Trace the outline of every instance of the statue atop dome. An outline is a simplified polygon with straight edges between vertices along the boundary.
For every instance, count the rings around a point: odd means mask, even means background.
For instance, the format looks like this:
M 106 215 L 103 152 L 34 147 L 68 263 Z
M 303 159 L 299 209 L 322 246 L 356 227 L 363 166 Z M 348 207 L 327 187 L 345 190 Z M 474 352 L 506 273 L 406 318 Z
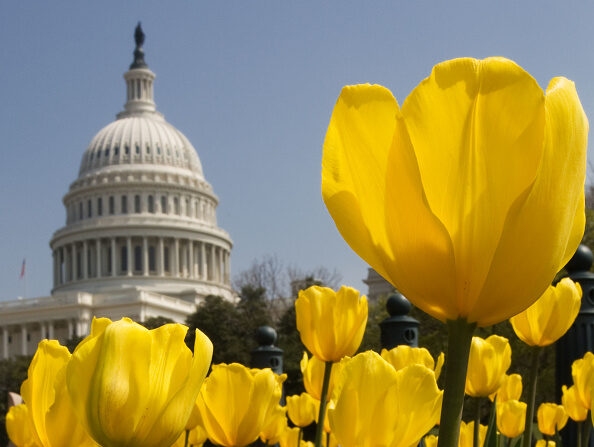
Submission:
M 148 67 L 144 59 L 144 52 L 142 48 L 145 39 L 145 35 L 142 29 L 140 21 L 135 28 L 134 36 L 136 47 L 134 51 L 134 62 L 130 65 L 130 69 L 142 68 L 146 68 Z

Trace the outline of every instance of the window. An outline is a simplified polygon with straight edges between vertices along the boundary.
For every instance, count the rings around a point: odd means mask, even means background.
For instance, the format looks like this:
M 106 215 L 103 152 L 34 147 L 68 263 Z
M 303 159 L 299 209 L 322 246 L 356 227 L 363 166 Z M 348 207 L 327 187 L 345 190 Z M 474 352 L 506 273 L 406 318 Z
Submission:
M 97 201 L 97 214 L 98 216 L 102 216 L 102 198 L 98 198 Z
M 112 215 L 115 213 L 115 201 L 113 196 L 110 196 L 109 199 L 109 214 Z
M 179 215 L 180 213 L 179 201 L 177 197 L 175 197 L 174 200 L 174 210 L 175 214 Z
M 146 154 L 150 154 L 150 147 L 148 143 L 146 146 Z
M 127 252 L 127 248 L 126 246 L 122 246 L 121 249 L 121 259 L 120 266 L 121 264 L 121 269 L 123 272 L 127 272 L 128 268 L 128 261 Z
M 189 218 L 191 216 L 190 211 L 191 213 L 190 206 L 190 199 L 188 198 L 187 197 L 185 202 L 186 204 L 186 214 Z
M 91 218 L 92 216 L 92 202 L 93 201 L 89 200 L 87 202 L 87 214 L 88 218 Z
M 127 200 L 127 196 L 123 195 L 121 198 L 121 214 L 126 214 L 128 213 Z
M 142 269 L 142 247 L 138 245 L 134 247 L 134 270 L 137 271 L 141 271 Z
M 155 247 L 153 246 L 149 246 L 148 252 L 149 258 L 149 270 L 152 271 L 156 271 L 156 264 Z
M 90 154 L 90 159 L 92 162 L 94 155 L 94 154 L 92 151 Z
M 119 147 L 117 144 L 114 148 L 114 155 L 117 156 L 119 155 Z
M 134 199 L 135 213 L 140 213 L 141 211 L 141 200 L 140 195 L 135 195 Z
M 127 144 L 125 144 L 125 155 L 129 155 L 130 151 L 129 145 Z
M 135 147 L 135 152 L 138 156 L 140 153 L 140 148 L 139 144 L 136 144 Z
M 105 150 L 105 156 L 106 158 L 109 157 L 110 149 L 108 146 Z
M 164 269 L 165 271 L 169 272 L 170 269 L 169 264 L 169 249 L 168 247 L 164 247 L 163 259 Z
M 160 145 L 159 147 L 158 143 L 156 147 L 157 153 L 159 155 L 161 155 Z
M 82 270 L 83 272 L 82 265 L 82 259 L 81 252 L 79 251 L 77 251 L 76 256 L 76 266 L 75 279 L 80 279 L 82 276 Z
M 82 220 L 83 218 L 83 204 L 81 201 L 79 204 L 79 220 Z
M 161 196 L 161 212 L 165 214 L 167 213 L 167 200 L 166 196 Z
M 154 207 L 154 199 L 153 195 L 149 195 L 148 198 L 148 211 L 149 213 L 153 213 L 155 212 Z
M 112 274 L 112 251 L 111 247 L 108 247 L 107 254 L 107 272 L 110 274 Z
M 98 149 L 97 152 L 97 159 L 101 158 L 101 149 Z

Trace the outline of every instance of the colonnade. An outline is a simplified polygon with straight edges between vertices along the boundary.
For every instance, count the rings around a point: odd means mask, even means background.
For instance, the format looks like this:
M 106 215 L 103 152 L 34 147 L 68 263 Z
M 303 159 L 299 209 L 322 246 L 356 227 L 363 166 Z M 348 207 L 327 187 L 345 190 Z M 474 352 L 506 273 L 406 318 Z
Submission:
M 119 237 L 115 236 L 77 241 L 53 249 L 54 279 L 54 288 L 73 281 L 122 276 L 147 276 L 185 278 L 225 284 L 230 284 L 229 250 L 218 245 L 190 239 L 142 236 L 131 236 Z
M 77 318 L 64 318 L 59 320 L 51 319 L 37 322 L 23 323 L 2 326 L 0 334 L 2 346 L 1 352 L 2 358 L 6 359 L 10 357 L 11 353 L 15 355 L 30 355 L 35 352 L 38 342 L 43 339 L 59 339 L 62 344 L 74 337 L 82 336 L 87 334 L 89 330 L 88 321 L 82 321 Z M 17 344 L 16 348 L 11 345 Z

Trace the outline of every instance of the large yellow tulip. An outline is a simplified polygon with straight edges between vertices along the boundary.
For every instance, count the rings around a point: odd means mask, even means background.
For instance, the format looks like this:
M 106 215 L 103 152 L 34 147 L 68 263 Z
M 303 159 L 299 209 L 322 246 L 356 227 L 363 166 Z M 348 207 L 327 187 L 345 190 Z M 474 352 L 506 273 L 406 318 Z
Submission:
M 66 381 L 66 369 L 71 358 L 71 354 L 66 347 L 62 346 L 55 340 L 42 340 L 39 344 L 28 370 L 28 376 L 21 386 L 21 393 L 30 421 L 34 443 L 43 447 L 96 446 L 95 442 L 90 438 L 83 427 L 78 421 L 68 393 Z
M 564 384 L 562 387 L 562 404 L 568 415 L 571 419 L 577 422 L 585 421 L 587 417 L 588 413 L 588 409 L 582 405 L 578 395 L 576 386 L 574 385 L 568 388 Z
M 401 291 L 415 305 L 441 321 L 461 319 L 484 326 L 503 321 L 527 308 L 544 292 L 562 266 L 571 258 L 580 242 L 584 227 L 584 188 L 588 123 L 573 83 L 565 78 L 552 79 L 545 94 L 534 79 L 516 63 L 503 58 L 473 59 L 465 58 L 442 62 L 409 95 L 400 107 L 390 91 L 378 85 L 345 86 L 334 108 L 325 140 L 322 167 L 322 193 L 324 201 L 343 238 L 366 262 Z
M 264 423 L 264 427 L 259 435 L 261 440 L 266 444 L 274 445 L 278 443 L 288 427 L 287 412 L 287 408 L 277 405 L 269 415 L 268 420 Z
M 543 403 L 538 407 L 537 416 L 538 426 L 541 433 L 551 436 L 565 427 L 568 419 L 568 415 L 563 406 L 552 403 Z
M 513 399 L 501 402 L 497 401 L 496 409 L 497 427 L 503 435 L 509 438 L 513 438 L 518 436 L 524 432 L 527 406 L 526 403 Z
M 409 447 L 416 444 L 437 422 L 441 408 L 442 393 L 437 387 L 434 372 L 421 365 L 412 365 L 397 371 L 387 362 L 374 352 L 368 351 L 344 361 L 340 374 L 336 380 L 332 400 L 336 405 L 328 410 L 330 425 L 340 445 L 344 447 L 370 447 L 380 445 L 390 447 Z
M 478 337 L 473 337 L 472 340 L 466 380 L 466 393 L 471 396 L 476 397 L 486 397 L 498 390 L 504 380 L 506 372 L 510 366 L 511 362 L 511 349 L 506 338 L 496 335 L 492 335 L 486 339 Z
M 407 345 L 400 345 L 390 350 L 382 349 L 381 354 L 382 358 L 387 361 L 397 370 L 410 365 L 415 364 L 423 365 L 432 370 L 434 370 L 436 380 L 439 378 L 444 361 L 444 354 L 442 353 L 439 355 L 436 363 L 430 353 L 426 348 L 411 347 Z
M 591 352 L 587 352 L 583 358 L 574 361 L 572 365 L 572 375 L 575 388 L 576 397 L 583 408 L 591 409 L 592 399 L 594 395 L 591 391 L 591 384 L 594 379 L 594 354 Z
M 320 403 L 310 395 L 307 393 L 302 393 L 299 395 L 288 396 L 286 399 L 286 403 L 289 417 L 294 424 L 299 427 L 305 427 L 313 423 L 319 410 Z
M 28 408 L 24 403 L 19 405 L 10 407 L 10 408 L 6 416 L 6 429 L 8 436 L 12 443 L 18 447 L 42 447 L 31 421 Z
M 564 278 L 555 286 L 549 286 L 542 296 L 527 309 L 509 319 L 516 334 L 522 341 L 531 346 L 547 346 L 553 343 L 566 333 L 573 323 L 580 309 L 582 293 L 581 286 L 568 278 Z
M 508 400 L 519 400 L 521 396 L 522 392 L 522 377 L 518 374 L 512 374 L 510 375 L 505 375 L 501 384 L 497 391 L 489 396 L 489 400 L 493 401 L 496 396 L 497 399 L 497 403 L 504 402 Z
M 197 401 L 203 423 L 209 439 L 215 444 L 226 447 L 242 447 L 254 442 L 267 425 L 278 407 L 282 392 L 282 384 L 287 375 L 278 376 L 269 369 L 249 369 L 242 365 L 235 363 L 214 365 L 201 390 Z
M 313 355 L 310 359 L 305 351 L 300 362 L 300 368 L 302 373 L 305 390 L 316 400 L 321 400 L 325 363 Z M 340 369 L 340 363 L 335 363 L 332 367 L 327 396 L 328 399 L 332 394 L 333 385 L 335 378 L 339 373 Z
M 95 440 L 104 447 L 134 446 L 159 447 L 172 444 L 180 435 L 190 417 L 199 391 L 210 364 L 212 355 L 212 342 L 197 329 L 193 355 L 184 342 L 187 327 L 177 324 L 168 324 L 156 329 L 150 330 L 126 318 L 115 322 L 105 318 L 93 319 L 91 334 L 80 343 L 74 352 L 67 370 L 68 389 L 79 420 Z
M 329 288 L 313 286 L 301 291 L 295 303 L 297 328 L 303 343 L 308 350 L 320 360 L 336 362 L 345 356 L 352 356 L 359 347 L 366 327 L 368 311 L 367 300 L 365 296 L 359 296 L 359 292 L 352 288 L 343 286 L 336 292 Z

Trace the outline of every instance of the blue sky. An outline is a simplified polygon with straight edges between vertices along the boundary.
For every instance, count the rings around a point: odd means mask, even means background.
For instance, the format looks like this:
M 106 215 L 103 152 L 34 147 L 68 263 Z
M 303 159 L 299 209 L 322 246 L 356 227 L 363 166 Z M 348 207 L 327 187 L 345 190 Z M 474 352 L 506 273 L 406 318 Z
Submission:
M 588 116 L 594 111 L 594 2 L 527 1 L 434 1 L 298 1 L 167 2 L 145 1 L 60 2 L 0 2 L 0 192 L 0 300 L 13 299 L 24 292 L 19 276 L 22 258 L 27 257 L 27 297 L 47 295 L 51 287 L 51 258 L 48 243 L 53 232 L 63 225 L 66 217 L 60 200 L 77 174 L 80 159 L 92 137 L 122 109 L 126 92 L 122 75 L 132 61 L 134 27 L 139 19 L 146 33 L 145 50 L 147 63 L 156 74 L 155 93 L 158 110 L 190 139 L 200 155 L 206 177 L 219 197 L 218 220 L 233 238 L 232 269 L 235 274 L 249 266 L 253 259 L 275 254 L 282 262 L 305 270 L 321 265 L 340 271 L 344 283 L 365 290 L 366 264 L 343 242 L 322 202 L 320 191 L 321 147 L 332 109 L 342 85 L 367 82 L 383 84 L 392 90 L 400 102 L 442 60 L 463 56 L 482 57 L 500 55 L 514 59 L 534 76 L 543 88 L 553 76 L 562 75 L 574 80 Z

